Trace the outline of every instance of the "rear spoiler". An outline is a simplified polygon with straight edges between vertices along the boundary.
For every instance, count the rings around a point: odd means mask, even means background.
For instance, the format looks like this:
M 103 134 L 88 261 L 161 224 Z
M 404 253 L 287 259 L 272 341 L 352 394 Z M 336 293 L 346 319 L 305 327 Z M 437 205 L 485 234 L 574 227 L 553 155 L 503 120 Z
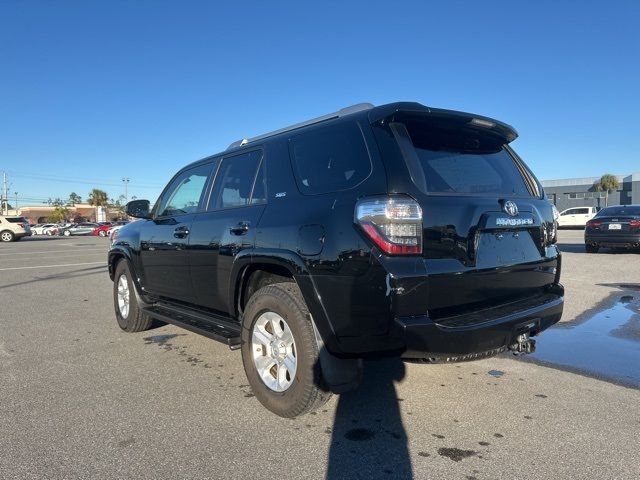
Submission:
M 369 120 L 371 124 L 382 123 L 386 123 L 394 121 L 402 121 L 402 118 L 407 118 L 421 116 L 428 116 L 434 119 L 442 119 L 463 126 L 492 134 L 498 136 L 506 143 L 510 143 L 518 137 L 518 133 L 514 128 L 507 124 L 491 118 L 464 112 L 434 108 L 425 106 L 421 104 L 413 102 L 398 102 L 385 105 L 371 109 L 368 115 Z

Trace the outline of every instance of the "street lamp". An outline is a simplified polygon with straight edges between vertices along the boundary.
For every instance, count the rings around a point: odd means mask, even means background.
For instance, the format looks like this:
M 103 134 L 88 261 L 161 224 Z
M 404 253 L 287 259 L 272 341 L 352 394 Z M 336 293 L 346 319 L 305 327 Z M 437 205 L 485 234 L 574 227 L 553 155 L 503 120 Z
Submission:
M 128 201 L 128 184 L 130 181 L 131 180 L 127 177 L 122 178 L 122 180 L 124 184 L 125 190 L 125 203 L 129 202 Z

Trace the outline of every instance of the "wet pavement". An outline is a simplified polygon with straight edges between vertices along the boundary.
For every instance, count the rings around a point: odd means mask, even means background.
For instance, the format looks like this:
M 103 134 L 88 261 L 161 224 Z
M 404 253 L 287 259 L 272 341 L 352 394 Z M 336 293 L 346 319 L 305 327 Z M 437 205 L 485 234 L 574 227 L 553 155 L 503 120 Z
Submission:
M 527 356 L 527 360 L 589 375 L 598 378 L 636 388 L 640 388 L 640 296 L 632 289 L 626 289 L 624 293 L 616 294 L 612 304 L 607 308 L 597 312 L 581 321 L 557 324 L 541 334 L 536 345 L 536 352 Z

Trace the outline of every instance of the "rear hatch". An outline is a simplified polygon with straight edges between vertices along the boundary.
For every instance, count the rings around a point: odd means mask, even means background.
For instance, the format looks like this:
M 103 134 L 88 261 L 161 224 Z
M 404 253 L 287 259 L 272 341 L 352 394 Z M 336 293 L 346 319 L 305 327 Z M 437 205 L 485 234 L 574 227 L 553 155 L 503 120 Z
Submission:
M 409 195 L 418 202 L 422 210 L 422 254 L 427 280 L 415 278 L 413 291 L 428 299 L 429 315 L 435 319 L 542 294 L 547 286 L 556 282 L 557 252 L 551 245 L 555 240 L 555 228 L 551 204 L 544 199 L 541 186 L 526 166 L 507 144 L 518 136 L 511 127 L 491 119 L 463 113 L 423 108 L 399 108 L 391 114 L 372 122 L 387 170 L 389 193 Z M 423 313 L 413 310 L 417 302 L 398 299 L 399 314 L 408 315 Z

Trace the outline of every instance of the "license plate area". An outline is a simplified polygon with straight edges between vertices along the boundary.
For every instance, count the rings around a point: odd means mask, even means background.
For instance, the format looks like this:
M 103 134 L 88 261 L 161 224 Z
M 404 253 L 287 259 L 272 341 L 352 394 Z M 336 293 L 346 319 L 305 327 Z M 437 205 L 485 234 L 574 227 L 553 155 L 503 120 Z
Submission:
M 505 266 L 535 261 L 540 259 L 540 252 L 529 230 L 505 229 L 497 229 L 493 230 L 487 230 L 480 233 L 477 246 L 476 268 L 487 268 Z
M 622 225 L 619 223 L 612 223 L 608 225 L 608 229 L 611 230 L 620 230 L 622 229 Z

